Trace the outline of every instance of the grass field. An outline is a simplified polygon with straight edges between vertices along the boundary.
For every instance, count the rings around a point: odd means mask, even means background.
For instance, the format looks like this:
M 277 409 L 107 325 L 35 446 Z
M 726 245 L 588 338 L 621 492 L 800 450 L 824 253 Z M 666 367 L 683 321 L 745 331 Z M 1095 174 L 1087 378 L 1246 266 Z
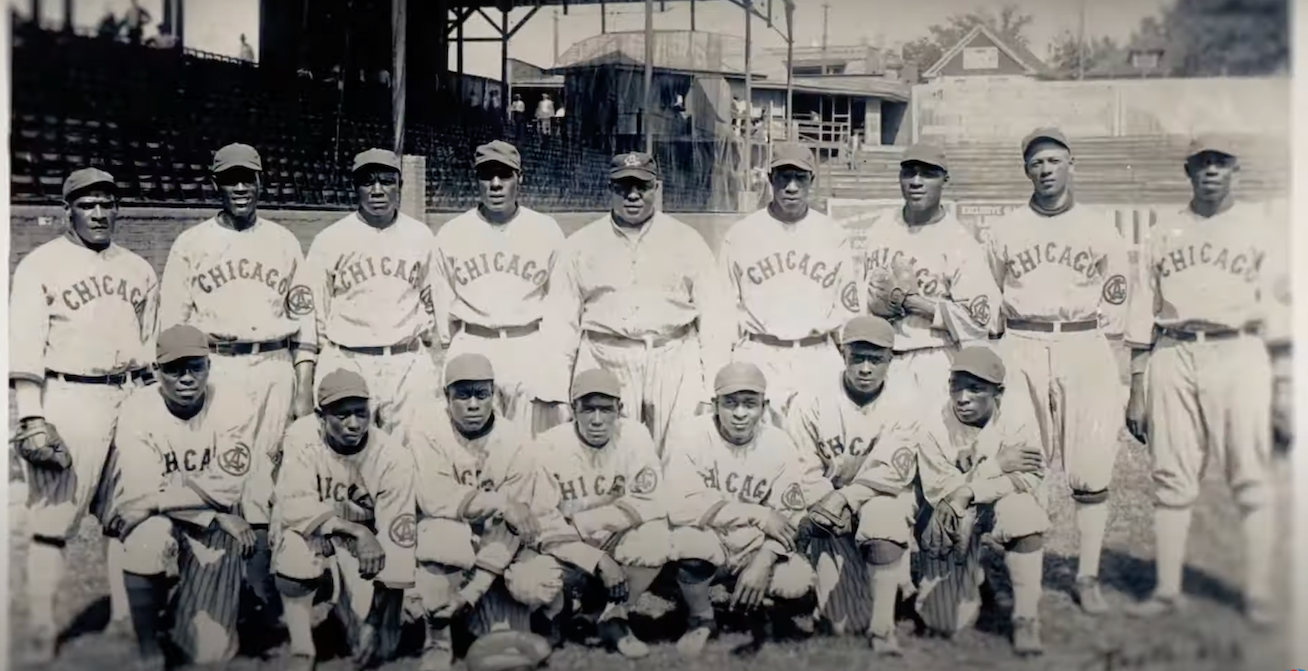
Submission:
M 1071 507 L 1060 474 L 1052 476 L 1052 530 L 1046 544 L 1045 594 L 1041 606 L 1046 656 L 1023 662 L 1011 656 L 1007 639 L 1010 596 L 1000 562 L 989 561 L 999 592 L 999 612 L 984 613 L 978 627 L 949 642 L 915 637 L 908 622 L 901 622 L 902 660 L 877 660 L 857 637 L 815 639 L 804 643 L 768 646 L 757 658 L 748 661 L 732 658 L 728 649 L 745 637 L 727 634 L 694 663 L 680 661 L 670 643 L 658 643 L 651 658 L 632 663 L 615 655 L 569 646 L 555 653 L 550 668 L 588 670 L 672 667 L 732 671 L 829 671 L 874 668 L 885 671 L 951 669 L 1178 669 L 1224 671 L 1292 668 L 1283 633 L 1253 634 L 1247 631 L 1238 613 L 1242 547 L 1238 516 L 1230 495 L 1213 470 L 1194 515 L 1185 585 L 1192 598 L 1191 609 L 1182 616 L 1142 624 L 1116 612 L 1096 620 L 1082 615 L 1068 596 L 1074 577 L 1077 542 Z M 108 611 L 103 571 L 103 544 L 91 520 L 68 546 L 69 570 L 57 609 L 62 622 L 71 623 L 55 670 L 132 669 L 132 645 L 128 639 L 102 632 Z M 1107 597 L 1116 608 L 1144 595 L 1152 584 L 1153 539 L 1147 451 L 1124 438 L 1116 463 L 1111 515 L 1102 568 Z M 185 222 L 197 222 L 212 213 L 206 209 L 184 213 L 162 210 L 125 215 L 126 243 L 161 269 L 168 243 Z M 21 651 L 26 631 L 23 599 L 25 536 L 22 520 L 22 487 L 10 487 L 10 647 Z M 39 225 L 39 217 L 57 215 L 55 208 L 14 208 L 10 267 L 33 247 L 56 234 L 56 227 Z M 266 214 L 285 221 L 304 241 L 340 215 L 317 213 Z M 284 648 L 268 659 L 239 658 L 227 667 L 239 671 L 271 671 L 282 667 Z M 704 215 L 685 217 L 716 246 L 718 231 L 735 217 Z M 1279 510 L 1290 511 L 1289 463 L 1277 468 Z M 1282 595 L 1288 595 L 1290 582 L 1287 541 L 1278 551 Z M 595 215 L 574 214 L 557 216 L 568 233 Z M 385 667 L 396 670 L 417 669 L 417 658 L 410 656 Z M 318 666 L 328 671 L 349 669 L 349 663 L 335 658 Z M 1289 519 L 1282 519 L 1282 539 L 1289 540 Z M 1241 660 L 1230 657 L 1232 648 L 1242 652 Z M 432 224 L 450 218 L 433 214 Z M 1288 597 L 1280 611 L 1289 614 Z

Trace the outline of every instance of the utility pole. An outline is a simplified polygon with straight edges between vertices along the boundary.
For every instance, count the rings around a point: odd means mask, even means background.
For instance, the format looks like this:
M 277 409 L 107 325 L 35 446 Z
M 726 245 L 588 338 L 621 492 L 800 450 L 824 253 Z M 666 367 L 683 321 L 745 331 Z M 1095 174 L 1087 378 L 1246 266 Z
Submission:
M 783 0 L 785 13 L 786 25 L 787 51 L 786 63 L 787 69 L 787 80 L 785 118 L 786 128 L 786 140 L 792 143 L 795 139 L 792 132 L 793 106 L 793 57 L 794 35 L 793 29 L 795 5 L 794 0 Z
M 1080 0 L 1080 8 L 1078 46 L 1078 71 L 1077 80 L 1083 80 L 1085 73 L 1085 61 L 1087 56 L 1085 40 L 1086 20 L 1087 0 Z
M 558 66 L 560 54 L 559 35 L 559 25 L 560 21 L 559 10 L 555 9 L 553 16 L 553 62 L 554 66 Z
M 653 20 L 654 6 L 653 0 L 646 0 L 645 5 L 644 50 L 645 54 L 644 75 L 644 109 L 641 120 L 644 127 L 645 152 L 652 156 L 654 151 L 653 143 L 651 118 L 653 106 L 654 24 Z
M 828 2 L 823 4 L 823 23 L 822 44 L 821 42 L 823 64 L 822 69 L 823 74 L 827 73 L 825 60 L 827 56 L 828 40 L 828 23 L 830 4 Z
M 750 190 L 752 186 L 752 80 L 752 0 L 742 0 L 741 4 L 745 9 L 745 52 L 744 57 L 745 75 L 744 80 L 745 102 L 745 117 L 743 121 L 744 139 L 743 145 L 745 158 L 744 166 L 745 170 L 745 189 Z

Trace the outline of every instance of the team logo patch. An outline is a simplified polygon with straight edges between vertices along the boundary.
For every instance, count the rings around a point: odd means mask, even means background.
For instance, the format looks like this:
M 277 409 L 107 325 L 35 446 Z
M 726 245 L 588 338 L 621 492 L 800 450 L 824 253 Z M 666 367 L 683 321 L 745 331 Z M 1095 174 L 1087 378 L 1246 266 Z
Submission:
M 430 287 L 424 287 L 421 291 L 419 297 L 424 309 L 427 314 L 434 314 L 434 306 L 431 289 Z
M 405 548 L 411 548 L 416 545 L 417 533 L 416 517 L 410 513 L 404 513 L 391 522 L 389 529 L 390 539 L 399 546 Z
M 640 157 L 635 154 L 629 154 L 623 158 L 623 162 L 624 166 L 629 167 L 636 167 L 640 165 L 641 161 Z
M 146 301 L 143 299 L 132 303 L 134 311 L 139 323 L 139 321 L 143 320 L 146 305 Z M 53 301 L 51 298 L 51 305 Z
M 991 309 L 989 303 L 988 298 L 984 296 L 978 296 L 972 300 L 969 306 L 969 311 L 972 318 L 978 325 L 986 325 L 990 322 L 991 314 Z
M 249 471 L 251 460 L 251 450 L 243 443 L 238 443 L 231 448 L 222 453 L 218 459 L 218 464 L 223 471 L 234 476 L 243 476 Z
M 912 449 L 907 447 L 901 447 L 892 455 L 891 464 L 903 480 L 909 480 L 913 474 L 913 468 L 915 464 L 915 457 Z
M 1103 300 L 1112 305 L 1121 305 L 1126 301 L 1127 293 L 1127 281 L 1124 275 L 1118 274 L 1110 277 L 1105 281 L 1102 292 L 1102 296 Z
M 846 310 L 853 312 L 860 312 L 860 307 L 858 303 L 857 286 L 856 282 L 851 281 L 841 290 L 841 301 Z
M 635 494 L 647 494 L 652 492 L 658 487 L 658 476 L 656 471 L 651 467 L 644 467 L 636 476 L 631 484 L 631 492 Z
M 314 309 L 314 303 L 312 292 L 308 286 L 304 285 L 294 285 L 288 292 L 285 301 L 285 307 L 287 312 L 295 316 L 304 316 L 310 314 Z
M 785 491 L 780 500 L 782 505 L 787 508 L 793 510 L 803 510 L 807 508 L 804 495 L 798 483 L 792 483 Z

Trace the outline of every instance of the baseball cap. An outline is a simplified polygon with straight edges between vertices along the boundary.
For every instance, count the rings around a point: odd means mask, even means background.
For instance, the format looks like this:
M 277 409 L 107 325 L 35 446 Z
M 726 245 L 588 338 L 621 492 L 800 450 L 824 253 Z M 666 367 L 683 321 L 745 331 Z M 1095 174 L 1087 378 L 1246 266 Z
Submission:
M 221 148 L 215 153 L 211 169 L 212 173 L 216 174 L 228 169 L 243 168 L 262 173 L 261 159 L 258 153 L 252 146 L 239 143 L 232 143 Z
M 1023 139 L 1021 145 L 1023 157 L 1029 152 L 1032 145 L 1042 140 L 1055 142 L 1070 150 L 1070 144 L 1066 136 L 1061 130 L 1051 127 L 1042 127 L 1034 130 Z
M 922 143 L 910 146 L 903 154 L 900 162 L 901 166 L 911 163 L 918 163 L 939 168 L 946 171 L 948 170 L 945 157 L 944 149 L 934 145 Z
M 796 143 L 778 143 L 773 146 L 772 157 L 769 163 L 769 171 L 784 166 L 796 167 L 811 172 L 815 172 L 814 163 L 812 153 L 808 148 Z
M 1003 384 L 1005 377 L 1005 367 L 1000 357 L 990 347 L 982 345 L 974 345 L 960 350 L 956 353 L 951 368 L 951 373 L 966 373 L 982 380 L 996 384 Z
M 577 375 L 572 385 L 571 399 L 575 401 L 591 394 L 600 394 L 614 398 L 621 398 L 621 386 L 616 376 L 610 371 L 598 368 L 584 371 Z
M 500 140 L 496 140 L 476 148 L 474 162 L 474 167 L 490 162 L 497 162 L 516 170 L 522 170 L 520 151 L 512 144 Z
M 1216 136 L 1212 136 L 1204 135 L 1193 138 L 1188 148 L 1186 156 L 1187 159 L 1202 153 L 1209 152 L 1217 153 L 1233 157 L 1237 156 L 1237 151 L 1233 142 Z
M 635 177 L 646 181 L 659 179 L 659 171 L 657 163 L 651 155 L 643 152 L 630 152 L 616 155 L 611 162 L 610 179 L 615 180 L 631 177 Z
M 194 326 L 181 324 L 170 327 L 159 334 L 156 340 L 156 362 L 161 365 L 189 357 L 207 357 L 210 352 L 208 336 Z
M 716 396 L 723 396 L 742 391 L 749 391 L 763 393 L 766 389 L 766 378 L 760 369 L 753 364 L 745 362 L 735 362 L 725 366 L 716 374 L 714 382 L 714 392 Z
M 845 345 L 857 342 L 862 342 L 885 348 L 892 348 L 895 341 L 895 332 L 893 326 L 886 320 L 876 315 L 860 315 L 849 320 L 840 331 L 839 338 L 840 345 Z
M 446 364 L 445 375 L 445 383 L 447 387 L 459 382 L 472 381 L 489 381 L 495 379 L 491 363 L 485 356 L 475 353 L 467 353 L 453 358 Z
M 93 186 L 104 185 L 113 193 L 117 194 L 117 185 L 113 176 L 109 173 L 101 169 L 92 167 L 80 169 L 73 172 L 67 177 L 63 185 L 62 194 L 64 200 L 68 201 L 69 197 L 75 193 Z
M 361 152 L 355 156 L 351 172 L 356 172 L 367 166 L 379 166 L 398 171 L 402 170 L 399 157 L 393 151 L 377 148 L 373 148 Z
M 324 377 L 318 387 L 318 406 L 323 407 L 344 399 L 351 398 L 369 399 L 369 394 L 366 383 L 360 374 L 343 369 L 337 369 Z

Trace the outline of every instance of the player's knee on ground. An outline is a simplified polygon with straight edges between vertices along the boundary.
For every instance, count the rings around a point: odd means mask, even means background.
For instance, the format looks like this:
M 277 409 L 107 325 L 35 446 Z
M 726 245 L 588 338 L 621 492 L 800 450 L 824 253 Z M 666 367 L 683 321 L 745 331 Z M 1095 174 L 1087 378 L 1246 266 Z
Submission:
M 858 524 L 855 536 L 855 542 L 862 546 L 873 540 L 889 541 L 905 547 L 909 545 L 915 517 L 915 500 L 910 493 L 896 496 L 882 495 L 874 496 L 861 506 L 858 512 Z
M 277 576 L 300 581 L 313 581 L 322 575 L 328 561 L 320 545 L 327 541 L 315 536 L 313 545 L 302 535 L 297 532 L 289 530 L 282 530 L 279 535 L 276 547 L 273 552 L 272 569 Z
M 684 526 L 674 528 L 671 533 L 672 543 L 672 558 L 682 560 L 699 560 L 718 567 L 726 562 L 725 550 L 719 537 L 714 531 L 695 527 Z
M 907 543 L 900 543 L 883 539 L 872 539 L 860 545 L 864 556 L 869 563 L 879 566 L 885 566 L 898 562 L 907 550 Z
M 1010 541 L 1018 538 L 1042 534 L 1048 531 L 1050 523 L 1047 513 L 1037 502 L 1031 493 L 1022 492 L 1003 497 L 994 503 L 994 526 L 991 532 L 992 539 L 1001 544 L 1006 544 Z
M 170 559 L 176 555 L 177 545 L 172 522 L 169 518 L 162 516 L 154 516 L 141 523 L 123 540 L 123 553 L 122 567 L 124 571 L 147 576 L 164 574 L 168 570 Z
M 416 559 L 420 564 L 434 564 L 462 569 L 471 569 L 476 561 L 472 528 L 465 522 L 440 518 L 421 518 L 418 523 L 418 535 L 415 553 Z
M 564 568 L 557 560 L 550 556 L 537 554 L 513 563 L 504 573 L 504 583 L 508 592 L 513 599 L 531 608 L 539 608 L 551 603 L 563 588 Z
M 424 562 L 418 566 L 415 578 L 415 588 L 421 600 L 424 610 L 429 613 L 437 611 L 451 603 L 462 587 L 464 568 Z
M 799 599 L 813 590 L 816 583 L 816 573 L 810 564 L 797 554 L 791 554 L 778 561 L 774 568 L 768 592 L 770 596 L 782 599 Z
M 660 568 L 671 559 L 672 537 L 670 529 L 664 519 L 644 523 L 626 532 L 614 548 L 613 559 L 622 565 L 646 568 Z

